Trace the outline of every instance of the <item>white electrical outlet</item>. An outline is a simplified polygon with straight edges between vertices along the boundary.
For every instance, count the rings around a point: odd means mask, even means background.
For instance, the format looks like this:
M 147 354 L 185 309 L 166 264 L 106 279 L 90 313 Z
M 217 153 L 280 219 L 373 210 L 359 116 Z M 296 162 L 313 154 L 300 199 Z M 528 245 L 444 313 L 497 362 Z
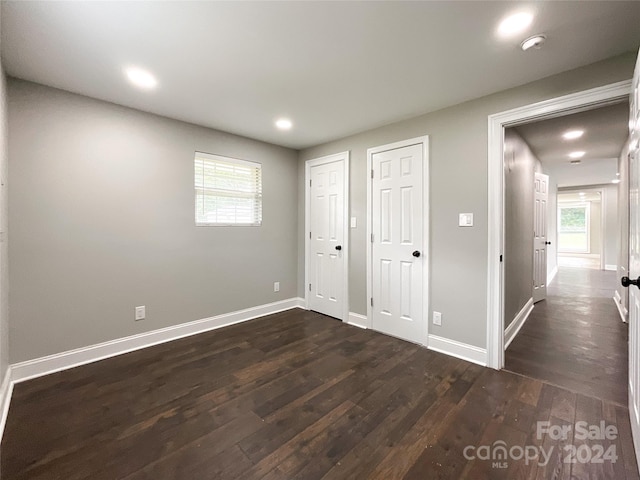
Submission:
M 145 319 L 146 315 L 146 307 L 144 306 L 137 306 L 139 307 L 135 307 L 135 320 L 137 321 Z
M 278 282 L 274 282 L 274 292 L 279 292 L 280 290 L 280 283 Z
M 433 314 L 433 324 L 436 325 L 441 326 L 442 322 L 442 316 L 441 312 L 438 312 L 434 311 Z

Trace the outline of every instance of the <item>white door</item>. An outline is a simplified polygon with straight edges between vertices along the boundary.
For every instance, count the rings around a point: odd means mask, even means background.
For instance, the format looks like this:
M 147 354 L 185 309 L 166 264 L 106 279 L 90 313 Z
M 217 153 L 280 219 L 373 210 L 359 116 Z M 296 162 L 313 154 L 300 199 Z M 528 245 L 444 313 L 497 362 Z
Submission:
M 372 296 L 371 300 L 372 326 L 375 330 L 419 344 L 424 341 L 423 304 L 423 271 L 424 265 L 423 238 L 423 143 L 375 153 L 370 157 L 373 171 L 371 224 L 372 240 L 371 252 L 372 266 Z
M 633 280 L 640 276 L 640 153 L 638 145 L 640 141 L 640 96 L 639 92 L 640 60 L 636 64 L 630 103 L 631 107 L 630 111 L 629 184 L 629 275 Z M 640 419 L 637 414 L 640 410 L 640 331 L 639 327 L 640 315 L 640 287 L 627 284 L 624 276 L 623 284 L 629 287 L 629 409 L 636 450 L 639 454 L 640 440 L 635 434 L 640 428 Z
M 547 223 L 548 193 L 549 176 L 535 172 L 534 195 L 534 257 L 533 261 L 534 279 L 533 301 L 537 302 L 546 298 L 547 292 Z
M 311 160 L 309 171 L 309 186 L 310 190 L 308 215 L 309 219 L 308 278 L 309 286 L 308 305 L 309 309 L 344 320 L 346 299 L 344 294 L 346 261 L 345 222 L 345 159 L 340 159 L 326 163 L 315 164 Z

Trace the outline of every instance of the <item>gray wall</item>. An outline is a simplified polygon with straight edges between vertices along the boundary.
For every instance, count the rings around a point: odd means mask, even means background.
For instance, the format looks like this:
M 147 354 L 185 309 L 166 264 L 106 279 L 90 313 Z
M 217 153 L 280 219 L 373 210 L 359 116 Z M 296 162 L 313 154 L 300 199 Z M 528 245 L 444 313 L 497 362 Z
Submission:
M 10 259 L 11 363 L 297 296 L 297 152 L 292 150 L 172 120 L 11 78 L 9 82 L 10 217 L 12 242 Z M 255 161 L 263 163 L 263 225 L 259 227 L 194 227 L 193 155 L 196 150 Z M 134 323 L 134 306 L 147 305 L 147 319 Z M 273 281 L 280 281 L 280 293 L 273 293 Z
M 532 298 L 533 286 L 534 190 L 534 173 L 539 167 L 540 163 L 522 137 L 512 128 L 507 128 L 505 132 L 505 150 L 504 154 L 505 170 L 505 247 L 504 251 L 505 291 L 505 302 L 504 325 L 506 329 L 526 303 Z
M 636 54 L 630 53 L 435 112 L 358 134 L 301 151 L 298 172 L 298 192 L 304 192 L 304 162 L 309 159 L 347 150 L 351 150 L 350 215 L 358 218 L 358 228 L 351 229 L 349 282 L 351 311 L 362 314 L 366 313 L 366 156 L 367 148 L 427 134 L 430 138 L 430 234 L 431 274 L 430 309 L 443 312 L 442 326 L 430 326 L 430 333 L 483 348 L 486 344 L 487 280 L 487 161 L 488 115 L 551 98 L 631 78 Z M 299 266 L 304 263 L 304 206 L 302 201 L 298 207 L 298 244 Z M 472 228 L 457 228 L 457 215 L 461 212 L 474 212 L 476 225 Z M 303 296 L 304 282 L 303 269 L 298 267 L 298 295 Z
M 9 312 L 8 237 L 8 137 L 7 93 L 6 78 L 2 67 L 0 64 L 0 385 L 9 367 Z

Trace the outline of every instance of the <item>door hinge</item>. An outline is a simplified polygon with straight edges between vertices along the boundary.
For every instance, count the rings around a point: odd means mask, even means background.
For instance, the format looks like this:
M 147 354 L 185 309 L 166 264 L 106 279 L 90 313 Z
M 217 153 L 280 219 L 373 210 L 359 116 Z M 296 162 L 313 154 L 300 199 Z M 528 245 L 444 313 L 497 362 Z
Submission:
M 309 284 L 309 291 L 311 291 L 311 284 Z
M 499 258 L 499 261 L 502 262 L 503 262 L 503 255 L 501 254 Z
M 371 177 L 373 180 L 374 176 L 374 171 L 372 168 L 371 173 Z
M 372 244 L 373 242 L 374 244 L 374 235 L 372 232 L 370 240 Z
M 312 181 L 311 178 L 309 182 L 311 188 L 312 185 Z
M 310 230 L 309 235 L 310 240 L 312 238 L 312 234 Z
M 370 304 L 373 308 L 373 298 L 371 298 L 370 300 Z

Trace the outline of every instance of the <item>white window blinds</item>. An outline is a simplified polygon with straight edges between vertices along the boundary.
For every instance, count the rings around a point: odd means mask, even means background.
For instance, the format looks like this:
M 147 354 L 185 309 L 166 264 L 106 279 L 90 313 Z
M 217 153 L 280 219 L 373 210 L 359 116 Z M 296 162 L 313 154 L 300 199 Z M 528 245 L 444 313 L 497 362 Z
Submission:
M 262 187 L 261 164 L 252 162 L 203 153 L 196 152 L 194 161 L 195 183 L 195 213 L 196 225 L 247 225 L 256 226 L 261 224 L 262 218 Z

